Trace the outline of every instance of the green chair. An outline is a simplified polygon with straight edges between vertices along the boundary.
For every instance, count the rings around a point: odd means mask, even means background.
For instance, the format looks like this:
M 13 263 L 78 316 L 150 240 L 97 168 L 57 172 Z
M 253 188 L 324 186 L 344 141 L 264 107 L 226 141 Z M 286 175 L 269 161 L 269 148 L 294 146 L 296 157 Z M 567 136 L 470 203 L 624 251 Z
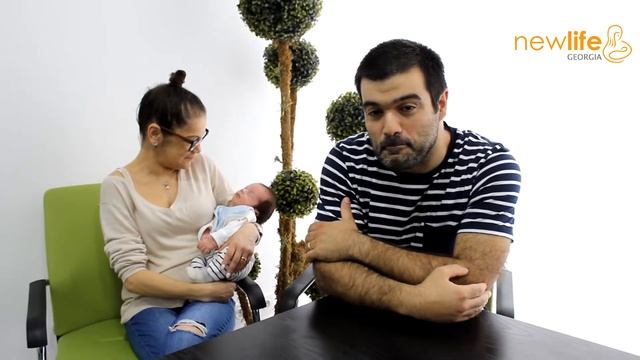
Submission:
M 46 286 L 49 284 L 53 314 L 53 329 L 58 341 L 57 360 L 78 359 L 137 359 L 126 338 L 124 327 L 120 323 L 121 290 L 122 284 L 110 267 L 103 249 L 104 243 L 99 217 L 100 183 L 49 189 L 44 196 L 44 207 L 46 252 L 49 278 L 35 281 L 30 284 L 27 317 L 27 348 L 37 348 L 40 360 L 46 358 L 47 333 L 46 324 Z M 255 321 L 259 321 L 259 309 L 266 306 L 263 294 L 258 285 L 248 277 L 237 284 L 247 295 Z

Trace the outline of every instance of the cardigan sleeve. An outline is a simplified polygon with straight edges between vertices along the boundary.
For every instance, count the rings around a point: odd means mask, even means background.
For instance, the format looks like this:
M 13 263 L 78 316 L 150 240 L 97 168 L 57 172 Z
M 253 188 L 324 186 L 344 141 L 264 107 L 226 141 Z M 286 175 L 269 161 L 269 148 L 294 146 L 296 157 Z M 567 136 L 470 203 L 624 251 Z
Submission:
M 147 250 L 133 218 L 133 202 L 122 177 L 111 175 L 104 180 L 101 187 L 100 202 L 100 218 L 105 244 L 104 249 L 113 270 L 124 283 L 128 277 L 141 270 L 146 269 L 147 259 Z

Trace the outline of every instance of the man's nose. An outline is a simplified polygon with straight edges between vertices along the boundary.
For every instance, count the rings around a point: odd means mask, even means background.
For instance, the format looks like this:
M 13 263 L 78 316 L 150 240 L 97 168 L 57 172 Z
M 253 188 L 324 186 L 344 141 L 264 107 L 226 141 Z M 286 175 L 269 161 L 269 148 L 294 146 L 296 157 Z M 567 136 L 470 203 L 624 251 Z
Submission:
M 402 129 L 399 116 L 392 111 L 389 111 L 384 114 L 383 120 L 382 118 L 383 124 L 383 135 L 388 136 L 392 136 L 401 133 Z

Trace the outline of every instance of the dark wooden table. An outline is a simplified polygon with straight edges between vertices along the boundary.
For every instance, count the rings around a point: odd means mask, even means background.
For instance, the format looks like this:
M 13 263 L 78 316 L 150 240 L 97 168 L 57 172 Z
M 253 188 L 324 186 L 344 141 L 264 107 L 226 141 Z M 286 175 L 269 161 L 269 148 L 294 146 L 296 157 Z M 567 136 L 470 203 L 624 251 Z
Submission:
M 463 323 L 445 324 L 422 321 L 388 312 L 351 305 L 334 298 L 325 298 L 312 303 L 275 316 L 266 320 L 224 335 L 212 340 L 170 355 L 166 359 L 240 359 L 244 360 L 261 359 L 463 359 L 467 360 L 498 359 L 518 360 L 585 359 L 611 360 L 640 358 L 624 352 L 491 313 L 486 311 L 475 318 Z

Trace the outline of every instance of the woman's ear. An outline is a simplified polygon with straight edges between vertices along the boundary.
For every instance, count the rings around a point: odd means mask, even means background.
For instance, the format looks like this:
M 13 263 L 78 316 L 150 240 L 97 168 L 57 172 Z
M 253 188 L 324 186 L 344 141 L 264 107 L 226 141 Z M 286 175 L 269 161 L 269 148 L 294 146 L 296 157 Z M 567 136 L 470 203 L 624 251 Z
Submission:
M 160 127 L 155 123 L 150 123 L 147 128 L 146 134 L 147 136 L 146 137 L 152 146 L 157 147 L 162 141 L 162 131 Z

